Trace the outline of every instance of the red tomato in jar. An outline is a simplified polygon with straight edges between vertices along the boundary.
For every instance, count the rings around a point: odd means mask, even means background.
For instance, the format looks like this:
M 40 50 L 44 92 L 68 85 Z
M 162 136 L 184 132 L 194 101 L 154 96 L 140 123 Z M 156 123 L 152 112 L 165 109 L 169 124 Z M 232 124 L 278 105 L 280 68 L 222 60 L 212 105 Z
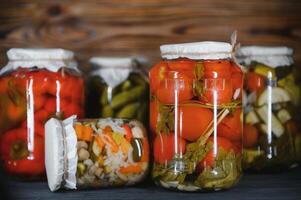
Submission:
M 214 139 L 212 135 L 208 140 L 208 142 L 212 143 L 213 148 L 214 148 L 214 145 L 217 145 L 217 150 L 218 148 L 217 154 L 221 150 L 225 151 L 227 153 L 234 149 L 233 145 L 228 139 L 221 137 L 217 137 L 217 143 L 218 144 L 214 144 Z M 217 155 L 215 155 L 213 149 L 211 149 L 207 154 L 203 160 L 199 163 L 201 170 L 199 171 L 201 171 L 207 167 L 213 167 L 214 165 L 215 160 Z
M 156 128 L 158 117 L 158 104 L 156 100 L 152 101 L 150 101 L 150 128 L 152 133 L 155 134 L 156 132 Z
M 178 129 L 180 136 L 189 141 L 196 141 L 206 130 L 209 124 L 213 119 L 213 114 L 211 110 L 207 108 L 205 108 L 198 106 L 180 106 L 179 109 L 178 120 L 178 124 L 182 124 L 181 125 Z
M 35 112 L 41 109 L 45 104 L 47 98 L 43 95 L 39 94 L 41 95 L 36 94 L 38 95 L 34 94 L 34 106 Z
M 248 72 L 246 76 L 246 83 L 247 89 L 250 93 L 255 92 L 261 92 L 265 87 L 265 77 L 254 72 Z
M 79 86 L 80 82 L 76 82 L 75 78 L 74 78 L 69 75 L 65 74 L 65 76 L 60 79 L 60 94 L 61 98 L 67 98 L 71 100 L 72 98 L 75 94 L 76 90 L 75 88 Z
M 193 79 L 195 75 L 194 73 L 194 69 L 196 66 L 197 62 L 194 60 L 189 59 L 185 58 L 180 58 L 180 59 L 168 61 L 168 68 L 173 71 L 177 71 L 182 73 L 186 75 L 188 77 L 192 79 Z
M 201 95 L 200 100 L 203 102 L 207 103 L 214 104 L 215 100 L 215 92 L 216 94 L 216 102 L 218 105 L 231 102 L 232 101 L 233 93 L 233 86 L 232 81 L 231 79 L 227 79 L 219 78 L 217 79 L 205 79 L 205 90 L 203 94 Z
M 192 79 L 191 79 L 181 72 L 178 72 L 170 71 L 166 76 L 165 80 L 161 81 L 160 85 L 157 90 L 156 94 L 159 101 L 163 103 L 170 104 L 175 104 L 176 101 L 181 102 L 192 99 L 193 97 Z
M 186 141 L 180 137 L 176 137 L 174 133 L 170 133 L 168 134 L 158 134 L 155 139 L 154 142 L 154 156 L 155 162 L 162 164 L 169 161 L 177 154 L 184 154 L 186 149 Z M 177 142 L 176 144 L 176 140 L 177 138 Z
M 232 81 L 234 96 L 236 91 L 239 91 L 237 98 L 236 96 L 233 98 L 237 99 L 241 99 L 242 98 L 243 86 L 243 73 L 241 69 L 241 68 L 234 63 L 232 63 L 231 71 L 232 75 L 231 78 L 232 76 Z
M 245 124 L 243 128 L 243 144 L 244 148 L 250 148 L 255 147 L 258 143 L 259 137 L 259 133 L 256 127 L 252 125 L 248 124 Z
M 62 110 L 64 114 L 64 118 L 67 118 L 73 115 L 77 115 L 78 118 L 82 118 L 83 117 L 83 113 L 82 109 L 80 105 L 76 103 L 70 103 L 68 106 L 63 109 Z
M 230 78 L 231 74 L 231 62 L 228 60 L 206 60 L 208 61 L 204 61 L 203 63 L 205 71 L 205 78 Z
M 46 110 L 42 109 L 34 113 L 34 118 L 35 122 L 39 122 L 43 124 L 47 121 L 50 116 L 48 112 Z
M 10 80 L 10 76 L 4 76 L 6 77 L 1 77 L 0 82 L 0 93 L 1 95 L 7 92 L 8 88 L 9 88 L 8 85 L 10 84 L 8 84 Z
M 33 80 L 33 92 L 35 96 L 38 96 L 43 95 L 47 93 L 47 89 L 49 82 L 49 77 L 51 73 L 43 70 L 39 70 L 39 71 L 34 72 L 28 76 Z
M 149 73 L 149 77 L 151 93 L 155 93 L 157 89 L 160 85 L 160 82 L 165 79 L 165 76 L 168 70 L 168 66 L 166 62 L 164 61 L 163 61 L 153 66 Z
M 237 109 L 233 114 L 230 114 L 223 119 L 217 127 L 218 135 L 229 139 L 233 141 L 241 141 L 242 137 L 242 122 L 241 117 L 242 111 L 241 109 Z
M 56 113 L 57 109 L 57 103 L 56 98 L 50 97 L 46 100 L 44 108 L 46 112 L 47 111 L 49 115 L 52 115 Z

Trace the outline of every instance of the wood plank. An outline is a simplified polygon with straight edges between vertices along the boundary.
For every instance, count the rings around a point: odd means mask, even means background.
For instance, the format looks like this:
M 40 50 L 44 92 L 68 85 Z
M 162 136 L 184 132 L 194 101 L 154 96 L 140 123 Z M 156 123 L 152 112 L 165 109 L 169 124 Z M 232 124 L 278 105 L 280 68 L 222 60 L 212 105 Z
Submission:
M 149 57 L 153 63 L 159 59 L 159 45 L 168 43 L 198 41 L 203 40 L 217 40 L 228 41 L 232 31 L 238 30 L 239 36 L 239 41 L 243 44 L 274 45 L 287 45 L 296 48 L 296 61 L 301 64 L 301 19 L 300 15 L 301 1 L 295 0 L 286 1 L 278 0 L 251 0 L 247 1 L 239 0 L 228 1 L 224 0 L 192 0 L 184 1 L 176 0 L 166 1 L 158 0 L 144 1 L 140 0 L 114 1 L 105 0 L 75 1 L 62 0 L 42 1 L 17 0 L 11 1 L 0 1 L 0 40 L 1 66 L 5 63 L 3 52 L 10 47 L 60 47 L 75 50 L 82 65 L 86 65 L 87 59 L 93 55 L 134 55 L 143 54 Z

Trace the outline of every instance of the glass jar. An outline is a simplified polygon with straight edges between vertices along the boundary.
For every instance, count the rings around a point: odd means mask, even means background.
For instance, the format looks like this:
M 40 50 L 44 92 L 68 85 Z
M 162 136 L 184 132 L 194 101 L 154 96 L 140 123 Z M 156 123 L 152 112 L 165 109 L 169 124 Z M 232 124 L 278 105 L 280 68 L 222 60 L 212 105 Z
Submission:
M 90 59 L 90 63 L 92 64 L 92 71 L 87 84 L 86 114 L 90 117 L 113 117 L 120 118 L 137 119 L 147 125 L 148 117 L 148 82 L 145 74 L 136 59 L 129 57 L 95 57 Z
M 301 135 L 298 129 L 297 119 L 300 95 L 300 88 L 296 83 L 292 57 L 293 49 L 286 47 L 274 47 L 252 46 L 247 46 L 241 48 L 237 54 L 238 61 L 245 66 L 247 70 L 245 81 L 245 112 L 244 135 L 243 139 L 244 153 L 243 165 L 245 169 L 252 171 L 259 171 L 274 172 L 284 170 L 291 166 L 298 159 L 300 159 L 301 151 Z
M 63 121 L 53 118 L 48 121 L 45 125 L 45 159 L 48 184 L 51 191 L 55 191 L 61 188 L 72 189 L 93 188 L 97 188 L 113 186 L 123 186 L 135 184 L 143 180 L 147 173 L 149 162 L 149 146 L 146 131 L 142 123 L 135 120 L 128 120 L 107 118 L 101 119 L 90 119 L 76 120 L 75 115 Z
M 149 72 L 150 86 L 150 125 L 153 137 L 154 161 L 152 176 L 156 184 L 166 188 L 184 191 L 209 191 L 230 188 L 238 182 L 241 176 L 242 124 L 242 109 L 241 104 L 243 81 L 243 74 L 241 68 L 232 61 L 232 48 L 229 43 L 219 42 L 198 42 L 184 44 L 164 45 L 160 47 L 163 60 L 154 66 Z
M 44 122 L 51 116 L 66 117 L 76 114 L 82 117 L 83 97 L 83 81 L 73 59 L 73 52 L 61 49 L 10 49 L 7 53 L 9 61 L 7 65 L 0 71 L 0 143 L 0 155 L 4 168 L 8 173 L 24 179 L 39 179 L 45 176 L 44 157 Z

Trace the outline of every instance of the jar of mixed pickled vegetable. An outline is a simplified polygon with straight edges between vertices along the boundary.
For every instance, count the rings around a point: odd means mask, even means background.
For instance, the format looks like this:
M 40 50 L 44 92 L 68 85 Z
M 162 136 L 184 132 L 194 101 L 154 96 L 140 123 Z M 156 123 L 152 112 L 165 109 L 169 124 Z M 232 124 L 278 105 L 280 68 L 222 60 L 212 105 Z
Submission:
M 7 65 L 0 70 L 0 156 L 4 167 L 7 172 L 13 175 L 27 179 L 38 179 L 45 175 L 44 158 L 44 122 L 49 118 L 54 116 L 61 117 L 67 117 L 76 114 L 82 117 L 83 95 L 83 81 L 73 59 L 73 53 L 69 51 L 61 49 L 10 49 L 7 53 L 9 61 Z
M 150 86 L 150 125 L 153 137 L 154 161 L 152 176 L 158 186 L 184 191 L 209 191 L 230 188 L 238 182 L 242 173 L 241 166 L 242 134 L 242 100 L 243 74 L 241 68 L 232 61 L 232 47 L 229 43 L 217 42 L 198 42 L 184 44 L 164 45 L 160 47 L 163 60 L 154 66 L 149 72 Z
M 55 191 L 61 188 L 70 189 L 95 188 L 114 186 L 125 186 L 135 184 L 143 180 L 147 173 L 149 162 L 149 146 L 146 132 L 144 126 L 139 122 L 135 120 L 129 120 L 106 118 L 102 119 L 76 120 L 75 115 L 63 121 L 53 118 L 48 121 L 45 125 L 45 159 L 48 184 L 51 191 Z
M 292 53 L 292 49 L 287 47 L 274 47 L 252 46 L 248 46 L 240 49 L 237 55 L 239 62 L 246 66 L 247 70 L 245 82 L 245 118 L 243 143 L 244 149 L 243 158 L 243 165 L 245 169 L 253 171 L 262 171 L 273 172 L 285 169 L 292 165 L 298 158 L 300 161 L 301 149 L 301 135 L 298 129 L 297 119 L 300 94 L 300 89 L 296 82 L 293 64 Z
M 148 82 L 145 74 L 136 59 L 129 57 L 95 57 L 90 60 L 92 67 L 92 71 L 87 84 L 86 114 L 90 117 L 112 117 L 133 119 L 137 119 L 147 125 L 148 117 Z

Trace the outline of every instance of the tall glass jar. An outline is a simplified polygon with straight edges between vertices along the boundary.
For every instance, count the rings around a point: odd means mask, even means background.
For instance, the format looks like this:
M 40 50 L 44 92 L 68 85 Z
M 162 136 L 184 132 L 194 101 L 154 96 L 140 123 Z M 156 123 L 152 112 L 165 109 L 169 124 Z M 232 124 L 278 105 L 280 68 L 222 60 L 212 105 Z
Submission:
M 288 168 L 300 158 L 301 152 L 301 135 L 298 129 L 298 125 L 297 120 L 300 95 L 300 89 L 296 82 L 292 56 L 293 50 L 287 47 L 246 46 L 241 48 L 237 54 L 238 61 L 245 66 L 247 70 L 245 82 L 245 112 L 244 135 L 243 139 L 244 153 L 243 165 L 245 169 L 253 171 L 260 171 L 273 172 L 283 170 Z
M 160 47 L 163 60 L 154 66 L 149 72 L 150 84 L 150 126 L 152 131 L 154 152 L 154 163 L 152 176 L 156 184 L 166 188 L 184 191 L 206 191 L 230 188 L 238 182 L 242 173 L 241 166 L 242 134 L 242 98 L 243 76 L 241 68 L 232 61 L 232 47 L 229 43 L 217 42 L 198 42 L 192 43 L 165 45 Z
M 14 49 L 9 50 L 7 53 L 9 61 L 7 65 L 0 70 L 0 156 L 6 171 L 10 174 L 26 179 L 39 179 L 45 175 L 44 158 L 44 123 L 50 116 L 67 117 L 77 113 L 79 117 L 83 115 L 83 81 L 79 71 L 73 58 L 73 52 L 61 49 Z
M 113 117 L 120 118 L 137 119 L 146 125 L 148 120 L 148 81 L 146 76 L 136 59 L 132 57 L 94 57 L 89 60 L 92 65 L 92 69 L 88 82 L 87 80 L 86 111 L 87 117 Z

